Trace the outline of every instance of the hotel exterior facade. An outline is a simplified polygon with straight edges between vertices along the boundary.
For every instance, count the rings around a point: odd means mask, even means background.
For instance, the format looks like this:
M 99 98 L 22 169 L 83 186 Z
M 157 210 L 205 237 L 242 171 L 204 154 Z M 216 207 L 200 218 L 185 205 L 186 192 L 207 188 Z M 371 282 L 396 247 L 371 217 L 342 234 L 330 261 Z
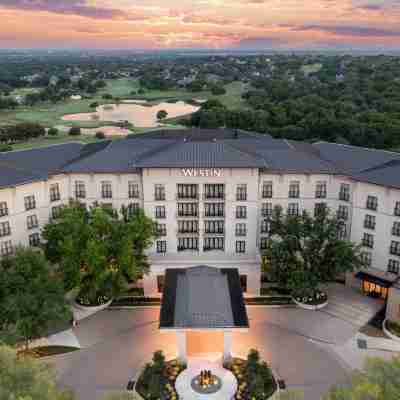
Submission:
M 268 219 L 274 207 L 279 204 L 287 213 L 296 214 L 306 210 L 313 214 L 319 207 L 326 206 L 343 221 L 342 236 L 362 245 L 363 256 L 369 268 L 361 274 L 346 276 L 346 284 L 389 299 L 388 310 L 392 319 L 399 319 L 399 299 L 397 281 L 400 268 L 400 154 L 322 142 L 311 144 L 284 140 L 247 132 L 222 130 L 162 130 L 111 142 L 107 141 L 87 145 L 72 143 L 31 150 L 17 151 L 0 154 L 0 255 L 5 256 L 12 253 L 16 245 L 35 246 L 40 245 L 40 231 L 51 218 L 56 218 L 61 207 L 73 198 L 89 206 L 95 202 L 119 209 L 124 205 L 133 211 L 140 207 L 158 223 L 160 236 L 149 251 L 152 272 L 142 280 L 146 295 L 159 295 L 163 288 L 164 271 L 168 268 L 186 268 L 198 265 L 238 269 L 245 295 L 258 295 L 261 287 L 261 255 L 268 239 Z

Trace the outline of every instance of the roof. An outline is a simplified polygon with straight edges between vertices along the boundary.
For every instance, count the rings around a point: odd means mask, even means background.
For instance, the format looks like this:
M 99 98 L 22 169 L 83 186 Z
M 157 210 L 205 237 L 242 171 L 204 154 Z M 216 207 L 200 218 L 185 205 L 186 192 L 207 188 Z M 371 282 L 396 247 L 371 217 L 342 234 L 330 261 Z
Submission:
M 65 144 L 56 145 L 40 148 L 27 150 L 15 151 L 0 153 L 0 188 L 18 185 L 34 181 L 38 181 L 47 179 L 49 175 L 58 171 L 67 163 L 79 155 L 84 145 L 80 143 L 67 143 Z
M 249 328 L 248 318 L 243 298 L 238 269 L 221 269 L 205 266 L 184 269 L 167 269 L 165 275 L 165 282 L 160 315 L 160 329 L 206 329 Z
M 0 187 L 13 186 L 37 180 L 47 179 L 49 175 L 59 173 L 132 173 L 144 168 L 180 168 L 184 167 L 203 168 L 259 168 L 266 172 L 285 173 L 326 174 L 346 175 L 355 180 L 400 189 L 400 154 L 392 152 L 324 142 L 312 143 L 290 140 L 276 139 L 267 134 L 262 134 L 233 129 L 163 129 L 136 135 L 130 135 L 124 139 L 109 141 L 103 141 L 91 144 L 70 143 L 37 149 L 0 153 Z

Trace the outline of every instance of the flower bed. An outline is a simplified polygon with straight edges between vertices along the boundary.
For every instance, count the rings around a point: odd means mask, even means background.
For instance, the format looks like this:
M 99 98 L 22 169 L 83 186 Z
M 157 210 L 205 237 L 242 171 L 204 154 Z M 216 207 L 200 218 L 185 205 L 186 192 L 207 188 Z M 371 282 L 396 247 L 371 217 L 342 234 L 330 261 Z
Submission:
M 385 319 L 382 328 L 386 336 L 398 342 L 400 342 L 400 324 L 396 322 Z
M 266 363 L 257 361 L 255 370 L 252 374 L 251 370 L 254 370 L 254 365 L 249 366 L 249 361 L 239 358 L 233 358 L 230 363 L 226 364 L 225 368 L 231 371 L 237 380 L 238 384 L 238 388 L 233 399 L 238 400 L 264 400 L 268 399 L 277 391 L 278 387 L 275 379 L 270 368 Z M 260 388 L 260 383 L 264 386 Z
M 149 306 L 158 306 L 162 303 L 160 298 L 155 298 L 140 296 L 123 296 L 113 300 L 110 307 L 116 307 L 114 308 L 123 307 L 128 307 Z
M 313 295 L 297 296 L 293 296 L 293 300 L 295 304 L 302 308 L 311 310 L 315 310 L 320 309 L 324 307 L 328 304 L 328 298 L 326 293 L 320 291 L 316 291 Z
M 245 298 L 245 304 L 248 305 L 255 305 L 276 306 L 284 306 L 293 305 L 294 303 L 291 296 L 260 296 L 258 297 L 250 298 Z
M 104 305 L 108 303 L 112 300 L 108 297 L 104 295 L 100 295 L 97 297 L 95 302 L 94 302 L 87 296 L 81 293 L 79 293 L 75 300 L 77 304 L 83 307 L 99 307 Z
M 147 364 L 139 376 L 135 388 L 136 392 L 144 399 L 153 400 L 157 400 L 161 398 L 167 400 L 178 400 L 178 395 L 175 388 L 175 383 L 178 376 L 187 366 L 180 364 L 178 360 L 174 359 L 166 362 L 159 359 L 156 362 L 156 354 L 161 355 L 161 359 L 163 360 L 163 356 L 161 352 L 158 352 L 154 355 L 152 363 Z

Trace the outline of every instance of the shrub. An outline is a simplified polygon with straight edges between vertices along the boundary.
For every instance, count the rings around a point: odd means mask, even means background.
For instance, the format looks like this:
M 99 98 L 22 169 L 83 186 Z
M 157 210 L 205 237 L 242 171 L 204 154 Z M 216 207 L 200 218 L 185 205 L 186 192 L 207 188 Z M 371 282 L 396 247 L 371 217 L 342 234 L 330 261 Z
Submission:
M 0 144 L 0 152 L 5 152 L 13 150 L 12 146 L 7 144 Z
M 99 104 L 98 102 L 94 102 L 90 104 L 90 108 L 96 108 L 100 105 Z
M 213 86 L 211 90 L 211 93 L 214 95 L 222 95 L 226 94 L 226 89 L 222 86 Z
M 106 100 L 114 99 L 113 98 L 113 96 L 111 94 L 107 93 L 103 95 L 102 98 Z
M 48 135 L 53 136 L 57 136 L 59 132 L 59 130 L 57 128 L 53 127 L 48 130 Z
M 98 139 L 105 139 L 105 137 L 106 137 L 104 132 L 98 131 L 97 133 L 96 131 L 95 137 Z
M 69 131 L 69 135 L 74 136 L 80 136 L 81 134 L 81 128 L 79 127 L 72 127 Z

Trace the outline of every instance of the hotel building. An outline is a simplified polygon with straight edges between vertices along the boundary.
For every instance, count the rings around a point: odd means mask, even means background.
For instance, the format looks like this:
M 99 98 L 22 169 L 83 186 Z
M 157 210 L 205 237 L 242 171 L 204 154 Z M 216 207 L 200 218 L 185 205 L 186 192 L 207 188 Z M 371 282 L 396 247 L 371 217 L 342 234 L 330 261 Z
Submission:
M 70 143 L 29 150 L 0 153 L 0 254 L 4 256 L 12 253 L 16 245 L 37 246 L 40 242 L 40 229 L 52 218 L 56 218 L 60 208 L 71 199 L 76 199 L 88 206 L 95 202 L 119 209 L 124 205 L 133 210 L 140 207 L 158 223 L 160 236 L 149 251 L 152 272 L 142 280 L 146 295 L 158 295 L 163 289 L 165 269 L 207 265 L 219 268 L 237 268 L 245 294 L 259 295 L 261 280 L 261 254 L 268 240 L 268 219 L 274 206 L 281 205 L 287 213 L 296 214 L 306 210 L 312 213 L 325 205 L 338 214 L 343 223 L 342 236 L 363 245 L 363 256 L 369 269 L 346 277 L 347 284 L 385 298 L 390 296 L 389 309 L 392 319 L 398 319 L 400 297 L 397 293 L 397 279 L 400 267 L 400 154 L 384 151 L 323 142 L 311 144 L 236 130 L 219 129 L 215 130 L 161 130 L 114 141 L 105 141 L 92 144 Z

